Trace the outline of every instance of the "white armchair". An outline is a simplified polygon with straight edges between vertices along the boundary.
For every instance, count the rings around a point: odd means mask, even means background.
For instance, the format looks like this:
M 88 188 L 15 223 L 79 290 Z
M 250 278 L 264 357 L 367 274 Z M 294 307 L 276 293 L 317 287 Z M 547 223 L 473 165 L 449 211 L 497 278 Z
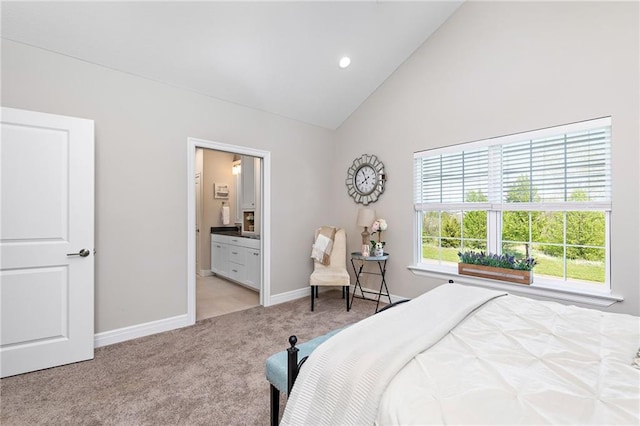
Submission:
M 350 310 L 349 295 L 350 277 L 347 271 L 346 264 L 346 234 L 343 228 L 336 229 L 332 251 L 331 250 L 330 259 L 329 265 L 324 265 L 319 262 L 314 260 L 314 270 L 310 277 L 311 297 L 311 311 L 314 311 L 314 299 L 318 297 L 318 286 L 342 286 L 342 297 L 346 299 L 347 312 Z M 314 237 L 314 242 L 317 237 L 320 229 L 316 229 Z

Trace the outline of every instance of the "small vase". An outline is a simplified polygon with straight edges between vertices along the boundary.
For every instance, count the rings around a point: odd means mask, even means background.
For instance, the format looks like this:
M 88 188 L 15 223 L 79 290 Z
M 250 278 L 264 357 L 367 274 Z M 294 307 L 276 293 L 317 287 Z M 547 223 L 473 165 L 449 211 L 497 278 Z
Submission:
M 382 244 L 378 243 L 377 243 L 374 250 L 374 256 L 376 257 L 380 257 L 384 255 L 384 252 Z

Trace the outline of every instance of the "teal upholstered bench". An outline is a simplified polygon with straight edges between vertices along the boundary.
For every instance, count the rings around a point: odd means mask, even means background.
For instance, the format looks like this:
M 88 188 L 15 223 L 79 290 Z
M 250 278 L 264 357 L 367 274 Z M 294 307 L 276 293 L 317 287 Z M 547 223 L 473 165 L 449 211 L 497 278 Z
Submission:
M 279 406 L 280 392 L 289 395 L 297 374 L 299 368 L 309 355 L 322 343 L 346 327 L 340 328 L 296 346 L 297 339 L 294 335 L 289 338 L 290 348 L 284 351 L 279 352 L 269 357 L 266 362 L 265 371 L 266 377 L 270 384 L 271 394 L 271 425 L 277 425 L 279 416 Z
M 279 419 L 279 409 L 280 391 L 289 396 L 290 393 L 300 368 L 310 354 L 322 343 L 350 325 L 337 329 L 333 330 L 326 334 L 303 343 L 296 347 L 297 341 L 297 336 L 290 336 L 289 341 L 291 347 L 284 351 L 279 352 L 269 357 L 266 362 L 265 371 L 266 377 L 270 384 L 271 426 L 277 426 Z M 376 313 L 378 314 L 388 309 L 409 301 L 409 299 L 394 302 L 385 306 Z

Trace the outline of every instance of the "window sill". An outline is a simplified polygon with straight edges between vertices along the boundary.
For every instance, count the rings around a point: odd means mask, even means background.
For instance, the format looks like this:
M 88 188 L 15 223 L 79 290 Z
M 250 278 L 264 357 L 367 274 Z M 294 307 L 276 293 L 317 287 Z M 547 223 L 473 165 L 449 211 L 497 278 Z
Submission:
M 568 290 L 561 290 L 557 289 L 533 285 L 512 284 L 500 281 L 460 275 L 452 272 L 435 270 L 413 265 L 406 267 L 416 275 L 449 280 L 452 280 L 460 284 L 471 285 L 534 296 L 544 297 L 559 300 L 587 304 L 602 307 L 607 307 L 613 304 L 625 300 L 622 296 L 614 294 L 594 293 L 579 292 Z

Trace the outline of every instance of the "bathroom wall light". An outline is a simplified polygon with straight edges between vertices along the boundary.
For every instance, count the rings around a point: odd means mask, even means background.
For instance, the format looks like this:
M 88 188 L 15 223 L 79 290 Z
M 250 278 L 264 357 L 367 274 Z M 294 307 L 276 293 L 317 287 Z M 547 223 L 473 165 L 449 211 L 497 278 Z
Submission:
M 238 175 L 241 171 L 241 162 L 239 159 L 238 161 L 234 161 L 232 165 L 232 174 L 234 175 Z
M 232 175 L 236 175 L 240 174 L 241 170 L 241 157 L 238 153 L 233 155 L 232 164 Z

